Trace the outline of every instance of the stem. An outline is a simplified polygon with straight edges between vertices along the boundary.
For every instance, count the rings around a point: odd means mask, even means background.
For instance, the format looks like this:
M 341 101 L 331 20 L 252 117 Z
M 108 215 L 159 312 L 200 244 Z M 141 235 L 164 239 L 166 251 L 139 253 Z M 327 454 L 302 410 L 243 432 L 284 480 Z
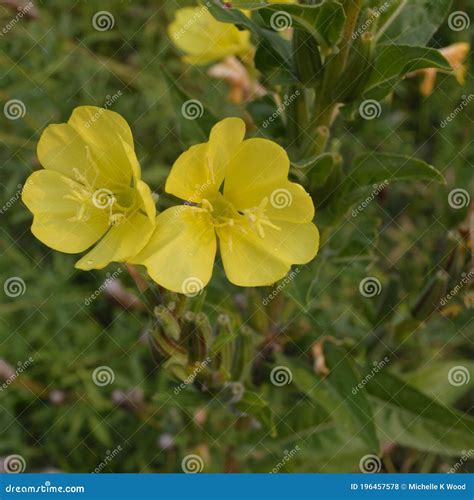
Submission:
M 352 42 L 352 36 L 360 13 L 362 0 L 345 0 L 343 3 L 346 16 L 346 21 L 343 29 L 341 45 L 338 53 L 333 55 L 328 59 L 319 91 L 315 113 L 313 119 L 308 128 L 309 133 L 312 137 L 320 126 L 330 128 L 332 124 L 334 115 L 337 111 L 337 102 L 332 96 L 334 85 L 338 80 L 346 66 Z M 319 154 L 325 151 L 320 149 L 321 141 L 313 141 L 312 150 L 312 154 Z
M 140 293 L 140 298 L 146 306 L 149 312 L 152 312 L 154 306 L 161 303 L 162 301 L 159 293 L 156 293 L 150 285 L 141 275 L 135 265 L 129 264 L 125 264 L 125 267 L 136 285 L 137 289 Z

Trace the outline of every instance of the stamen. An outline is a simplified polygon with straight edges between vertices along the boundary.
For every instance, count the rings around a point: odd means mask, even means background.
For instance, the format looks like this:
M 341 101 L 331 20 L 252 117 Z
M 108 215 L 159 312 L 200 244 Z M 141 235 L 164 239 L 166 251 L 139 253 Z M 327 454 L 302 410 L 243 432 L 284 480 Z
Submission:
M 242 211 L 243 215 L 249 220 L 251 225 L 262 239 L 265 237 L 265 233 L 264 226 L 277 230 L 281 230 L 281 228 L 271 222 L 269 218 L 265 215 L 265 211 L 269 201 L 268 197 L 264 197 L 261 201 L 257 207 L 246 209 Z

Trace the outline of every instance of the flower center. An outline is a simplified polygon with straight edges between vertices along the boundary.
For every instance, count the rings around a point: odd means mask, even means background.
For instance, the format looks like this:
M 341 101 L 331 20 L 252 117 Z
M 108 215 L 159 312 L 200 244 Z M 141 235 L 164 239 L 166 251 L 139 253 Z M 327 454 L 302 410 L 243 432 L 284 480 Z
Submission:
M 67 195 L 63 196 L 64 199 L 73 201 L 77 206 L 76 214 L 67 220 L 71 222 L 87 222 L 90 218 L 95 209 L 104 210 L 108 211 L 109 226 L 115 226 L 123 222 L 128 212 L 133 208 L 133 203 L 128 207 L 122 206 L 118 200 L 118 195 L 113 193 L 110 189 L 106 188 L 95 189 L 81 173 L 77 169 L 73 169 L 77 181 L 71 187 L 70 191 Z M 123 193 L 119 196 L 124 199 Z M 129 199 L 129 196 L 124 197 Z
M 277 230 L 281 230 L 281 228 L 272 223 L 266 214 L 266 209 L 269 201 L 268 197 L 264 197 L 258 206 L 253 208 L 247 209 L 242 210 L 243 215 L 249 219 L 250 224 L 257 232 L 260 237 L 263 238 L 265 237 L 265 227 L 269 227 Z
M 238 211 L 231 202 L 226 199 L 219 191 L 210 197 L 202 200 L 200 206 L 196 207 L 196 211 L 204 212 L 209 219 L 210 223 L 216 228 L 229 227 L 233 227 L 245 233 L 251 230 L 255 231 L 262 240 L 265 236 L 265 228 L 271 228 L 279 231 L 281 228 L 271 222 L 269 218 L 266 214 L 267 206 L 269 201 L 268 197 L 263 198 L 259 205 L 255 207 Z

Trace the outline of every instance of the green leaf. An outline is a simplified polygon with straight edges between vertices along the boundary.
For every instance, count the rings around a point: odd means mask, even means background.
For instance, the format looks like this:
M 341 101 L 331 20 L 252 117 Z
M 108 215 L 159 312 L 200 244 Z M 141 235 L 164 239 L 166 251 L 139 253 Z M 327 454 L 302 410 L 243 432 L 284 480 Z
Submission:
M 329 153 L 322 153 L 324 154 L 317 155 L 303 159 L 299 161 L 290 161 L 293 168 L 297 169 L 297 173 L 300 172 L 307 176 L 311 192 L 317 196 L 317 192 L 318 188 L 324 189 L 329 178 L 336 166 L 340 165 L 341 161 L 341 157 L 337 154 Z
M 286 130 L 282 119 L 283 115 L 280 109 L 280 104 L 276 102 L 274 94 L 270 93 L 263 97 L 252 101 L 247 104 L 247 110 L 250 114 L 255 124 L 259 129 L 261 133 L 271 137 L 279 137 L 284 136 Z
M 388 44 L 388 45 L 377 46 L 375 58 L 375 67 L 370 80 L 364 92 L 364 97 L 370 97 L 380 99 L 389 93 L 398 81 L 402 79 L 405 75 L 416 70 L 427 68 L 434 68 L 450 72 L 453 70 L 448 62 L 438 50 L 430 48 L 413 46 Z
M 333 254 L 331 257 L 332 262 L 342 266 L 350 265 L 354 269 L 357 265 L 366 266 L 374 257 L 374 252 L 380 233 L 380 229 L 382 221 L 379 217 L 365 217 L 358 220 L 356 224 L 350 225 L 349 229 L 343 233 L 341 232 L 335 232 L 331 237 L 331 247 Z
M 264 424 L 272 437 L 276 437 L 276 430 L 273 418 L 273 414 L 269 406 L 268 402 L 261 398 L 260 395 L 254 392 L 245 391 L 241 400 L 235 405 L 237 409 L 244 413 L 253 415 Z
M 451 361 L 434 361 L 422 368 L 414 372 L 404 375 L 403 378 L 414 387 L 431 397 L 445 404 L 450 404 L 454 403 L 461 398 L 468 392 L 474 390 L 474 376 L 466 377 L 466 383 L 462 383 L 454 385 L 450 382 L 450 369 L 454 374 L 456 369 L 461 373 L 458 368 L 461 367 L 467 371 L 463 373 L 474 374 L 474 362 L 467 360 L 453 360 Z
M 369 153 L 360 156 L 355 159 L 350 175 L 350 182 L 356 187 L 366 186 L 397 181 L 411 181 L 420 180 L 436 182 L 444 185 L 446 182 L 443 176 L 437 169 L 423 161 L 415 158 L 400 155 L 377 153 Z
M 190 145 L 208 140 L 209 134 L 212 127 L 218 120 L 204 105 L 200 100 L 191 97 L 177 84 L 175 79 L 163 68 L 163 74 L 168 85 L 173 106 L 179 127 L 181 139 L 186 145 Z
M 348 352 L 328 342 L 324 344 L 324 353 L 326 360 L 326 364 L 330 372 L 326 380 L 334 392 L 338 394 L 342 402 L 351 413 L 354 421 L 356 432 L 371 448 L 374 452 L 378 451 L 380 447 L 375 426 L 374 417 L 371 405 L 363 391 L 354 390 L 360 381 L 356 369 L 351 360 Z
M 287 366 L 291 370 L 294 383 L 298 389 L 306 394 L 316 403 L 320 405 L 327 411 L 329 416 L 338 422 L 342 429 L 352 435 L 356 434 L 368 447 L 373 452 L 378 452 L 379 446 L 371 406 L 363 391 L 352 392 L 359 382 L 355 369 L 344 351 L 328 342 L 324 349 L 326 360 L 330 373 L 325 379 L 318 378 L 302 364 L 288 359 L 281 355 L 277 355 L 277 362 L 283 366 Z
M 252 1 L 234 1 L 231 8 L 224 7 L 220 0 L 215 0 L 209 4 L 209 10 L 216 19 L 222 22 L 231 23 L 239 27 L 248 29 L 261 37 L 267 37 L 267 33 L 271 30 L 274 32 L 284 26 L 293 27 L 298 27 L 307 31 L 325 48 L 331 48 L 339 42 L 345 20 L 344 10 L 340 3 L 334 0 L 326 0 L 318 5 L 303 5 L 277 4 L 267 5 Z M 251 10 L 259 14 L 250 19 L 241 12 L 238 8 Z M 262 27 L 254 19 L 264 22 Z
M 464 415 L 456 410 L 439 403 L 395 375 L 385 370 L 381 370 L 366 381 L 365 389 L 378 404 L 379 408 L 376 412 L 378 428 L 382 438 L 411 448 L 453 456 L 461 456 L 464 450 L 474 448 L 474 418 Z
M 400 155 L 376 153 L 367 153 L 356 158 L 349 176 L 331 191 L 332 195 L 321 207 L 319 214 L 319 222 L 329 226 L 334 224 L 353 206 L 361 202 L 361 209 L 354 210 L 357 214 L 375 199 L 384 187 L 384 186 L 396 181 L 425 181 L 445 184 L 446 182 L 442 174 L 434 167 L 421 160 Z
M 289 43 L 285 41 L 288 45 L 288 47 L 283 50 L 275 50 L 275 44 L 269 41 L 269 37 L 267 36 L 258 43 L 255 56 L 255 66 L 264 76 L 266 80 L 273 84 L 289 85 L 298 81 L 291 67 L 291 55 L 288 49 L 289 49 Z
M 379 41 L 384 42 L 415 45 L 420 45 L 427 44 L 444 20 L 451 8 L 452 0 L 392 0 L 389 10 L 382 16 L 378 33 Z
M 337 1 L 327 0 L 317 5 L 273 4 L 258 10 L 268 29 L 278 26 L 278 18 L 283 24 L 285 21 L 284 13 L 291 16 L 290 27 L 299 28 L 306 31 L 312 35 L 323 48 L 329 49 L 335 46 L 340 40 L 345 20 L 345 14 L 342 5 Z

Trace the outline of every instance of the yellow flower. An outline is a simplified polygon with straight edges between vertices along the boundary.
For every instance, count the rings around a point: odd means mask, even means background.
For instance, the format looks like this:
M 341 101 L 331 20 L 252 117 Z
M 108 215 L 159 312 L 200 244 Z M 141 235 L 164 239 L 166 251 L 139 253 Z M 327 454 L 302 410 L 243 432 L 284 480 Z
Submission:
M 258 286 L 269 285 L 284 277 L 293 264 L 305 264 L 317 255 L 320 234 L 312 221 L 315 208 L 310 197 L 301 186 L 288 180 L 289 160 L 285 150 L 272 141 L 259 138 L 244 140 L 246 124 L 239 118 L 228 118 L 218 123 L 211 131 L 209 142 L 193 146 L 179 157 L 172 168 L 165 187 L 166 191 L 186 201 L 184 205 L 169 208 L 157 217 L 155 232 L 147 245 L 133 262 L 147 266 L 148 274 L 159 284 L 175 292 L 195 294 L 207 284 L 211 277 L 219 238 L 222 262 L 229 281 L 240 286 Z
M 23 201 L 34 215 L 32 232 L 41 241 L 53 249 L 71 254 L 83 252 L 98 242 L 94 248 L 76 263 L 76 267 L 85 270 L 105 267 L 110 261 L 124 261 L 139 252 L 147 242 L 153 232 L 156 214 L 155 205 L 150 189 L 140 178 L 140 167 L 135 154 L 132 133 L 126 121 L 117 113 L 93 106 L 83 106 L 75 109 L 67 123 L 49 125 L 43 133 L 38 144 L 37 155 L 44 169 L 33 173 L 26 182 L 22 195 Z
M 170 25 L 168 29 L 169 36 L 176 46 L 186 54 L 184 60 L 188 63 L 198 65 L 204 65 L 221 60 L 228 56 L 245 56 L 252 51 L 249 32 L 237 29 L 234 25 L 220 22 L 215 19 L 205 6 L 199 7 L 188 7 L 177 10 L 175 19 Z

